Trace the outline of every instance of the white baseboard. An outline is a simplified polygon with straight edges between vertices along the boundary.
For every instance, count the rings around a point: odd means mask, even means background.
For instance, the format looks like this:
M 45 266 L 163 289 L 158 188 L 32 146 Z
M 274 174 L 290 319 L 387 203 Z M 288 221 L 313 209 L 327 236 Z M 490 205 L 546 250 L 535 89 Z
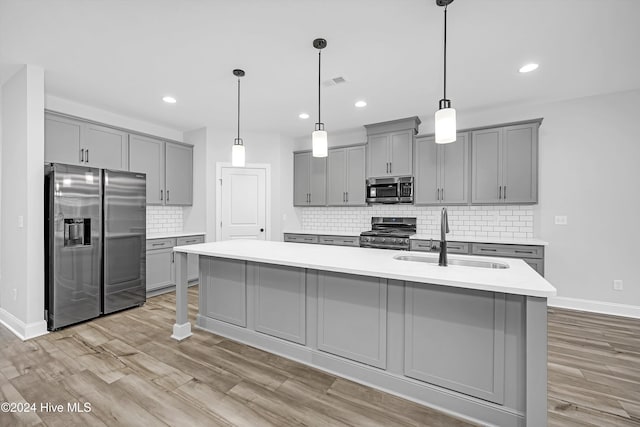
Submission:
M 47 328 L 47 324 L 45 320 L 34 322 L 27 324 L 22 321 L 9 312 L 2 308 L 0 308 L 0 322 L 23 341 L 43 335 L 48 333 Z
M 548 305 L 554 307 L 570 309 L 597 313 L 620 316 L 640 319 L 640 306 L 604 302 L 564 297 L 550 297 L 548 300 Z

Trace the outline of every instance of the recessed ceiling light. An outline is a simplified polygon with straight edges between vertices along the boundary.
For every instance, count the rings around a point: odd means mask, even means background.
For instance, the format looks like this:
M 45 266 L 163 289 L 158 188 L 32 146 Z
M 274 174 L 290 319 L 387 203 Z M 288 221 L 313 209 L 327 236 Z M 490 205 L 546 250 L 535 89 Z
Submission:
M 308 119 L 310 117 L 309 114 L 305 113 L 300 113 L 298 117 L 301 119 Z
M 527 73 L 536 70 L 539 66 L 538 64 L 534 63 L 530 63 L 521 67 L 519 70 L 520 73 Z
M 166 96 L 161 99 L 166 103 L 168 103 L 173 104 L 177 102 L 176 99 L 170 96 Z
M 366 101 L 362 100 L 360 100 L 355 103 L 355 105 L 356 107 L 361 108 L 366 106 L 367 105 Z

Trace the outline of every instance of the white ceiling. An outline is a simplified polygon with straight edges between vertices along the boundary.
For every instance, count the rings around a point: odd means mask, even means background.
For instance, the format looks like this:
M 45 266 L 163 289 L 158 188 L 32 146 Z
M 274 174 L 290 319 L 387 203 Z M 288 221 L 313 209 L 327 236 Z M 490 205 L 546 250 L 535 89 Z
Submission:
M 14 64 L 34 64 L 46 69 L 46 93 L 182 130 L 189 130 L 206 125 L 228 129 L 236 127 L 236 80 L 231 70 L 242 67 L 247 74 L 242 81 L 242 130 L 277 131 L 294 137 L 311 133 L 317 117 L 317 52 L 312 46 L 313 38 L 325 37 L 329 44 L 323 52 L 323 80 L 342 75 L 349 80 L 346 84 L 323 89 L 323 119 L 329 132 L 356 128 L 362 125 L 409 116 L 432 114 L 442 96 L 442 9 L 432 0 L 94 0 L 0 0 L 0 78 L 15 69 Z M 448 94 L 459 114 L 502 104 L 536 103 L 640 88 L 640 0 L 457 0 L 448 8 Z M 538 71 L 527 75 L 518 74 L 518 67 L 530 61 L 541 63 Z M 165 94 L 176 96 L 178 103 L 171 106 L 160 101 Z M 365 99 L 369 105 L 361 110 L 352 106 L 357 99 Z M 306 122 L 296 118 L 304 110 L 312 115 Z

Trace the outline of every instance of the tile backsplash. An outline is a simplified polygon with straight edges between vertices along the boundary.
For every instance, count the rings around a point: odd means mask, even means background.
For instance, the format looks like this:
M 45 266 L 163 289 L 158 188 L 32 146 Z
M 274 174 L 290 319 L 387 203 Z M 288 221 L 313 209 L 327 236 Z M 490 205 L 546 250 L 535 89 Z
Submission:
M 332 207 L 300 208 L 302 230 L 352 232 L 356 234 L 371 228 L 371 216 L 392 216 L 417 217 L 417 234 L 437 235 L 440 230 L 440 223 L 441 207 L 430 206 L 396 205 L 374 205 L 367 207 Z M 533 229 L 534 215 L 532 206 L 449 206 L 448 211 L 450 237 L 490 237 L 513 238 L 533 238 Z
M 154 233 L 179 232 L 183 230 L 183 211 L 181 206 L 147 206 L 146 216 L 147 226 L 147 234 Z

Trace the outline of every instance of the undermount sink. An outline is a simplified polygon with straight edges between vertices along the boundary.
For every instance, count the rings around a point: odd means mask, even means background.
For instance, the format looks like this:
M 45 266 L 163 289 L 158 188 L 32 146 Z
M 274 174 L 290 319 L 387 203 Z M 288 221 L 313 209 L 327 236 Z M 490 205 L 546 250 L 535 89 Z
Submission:
M 506 264 L 497 262 L 475 260 L 449 259 L 447 264 L 468 267 L 474 267 L 496 269 L 506 269 L 510 267 Z M 402 261 L 422 262 L 427 263 L 438 264 L 438 258 L 412 255 L 398 255 L 393 257 L 394 259 Z

